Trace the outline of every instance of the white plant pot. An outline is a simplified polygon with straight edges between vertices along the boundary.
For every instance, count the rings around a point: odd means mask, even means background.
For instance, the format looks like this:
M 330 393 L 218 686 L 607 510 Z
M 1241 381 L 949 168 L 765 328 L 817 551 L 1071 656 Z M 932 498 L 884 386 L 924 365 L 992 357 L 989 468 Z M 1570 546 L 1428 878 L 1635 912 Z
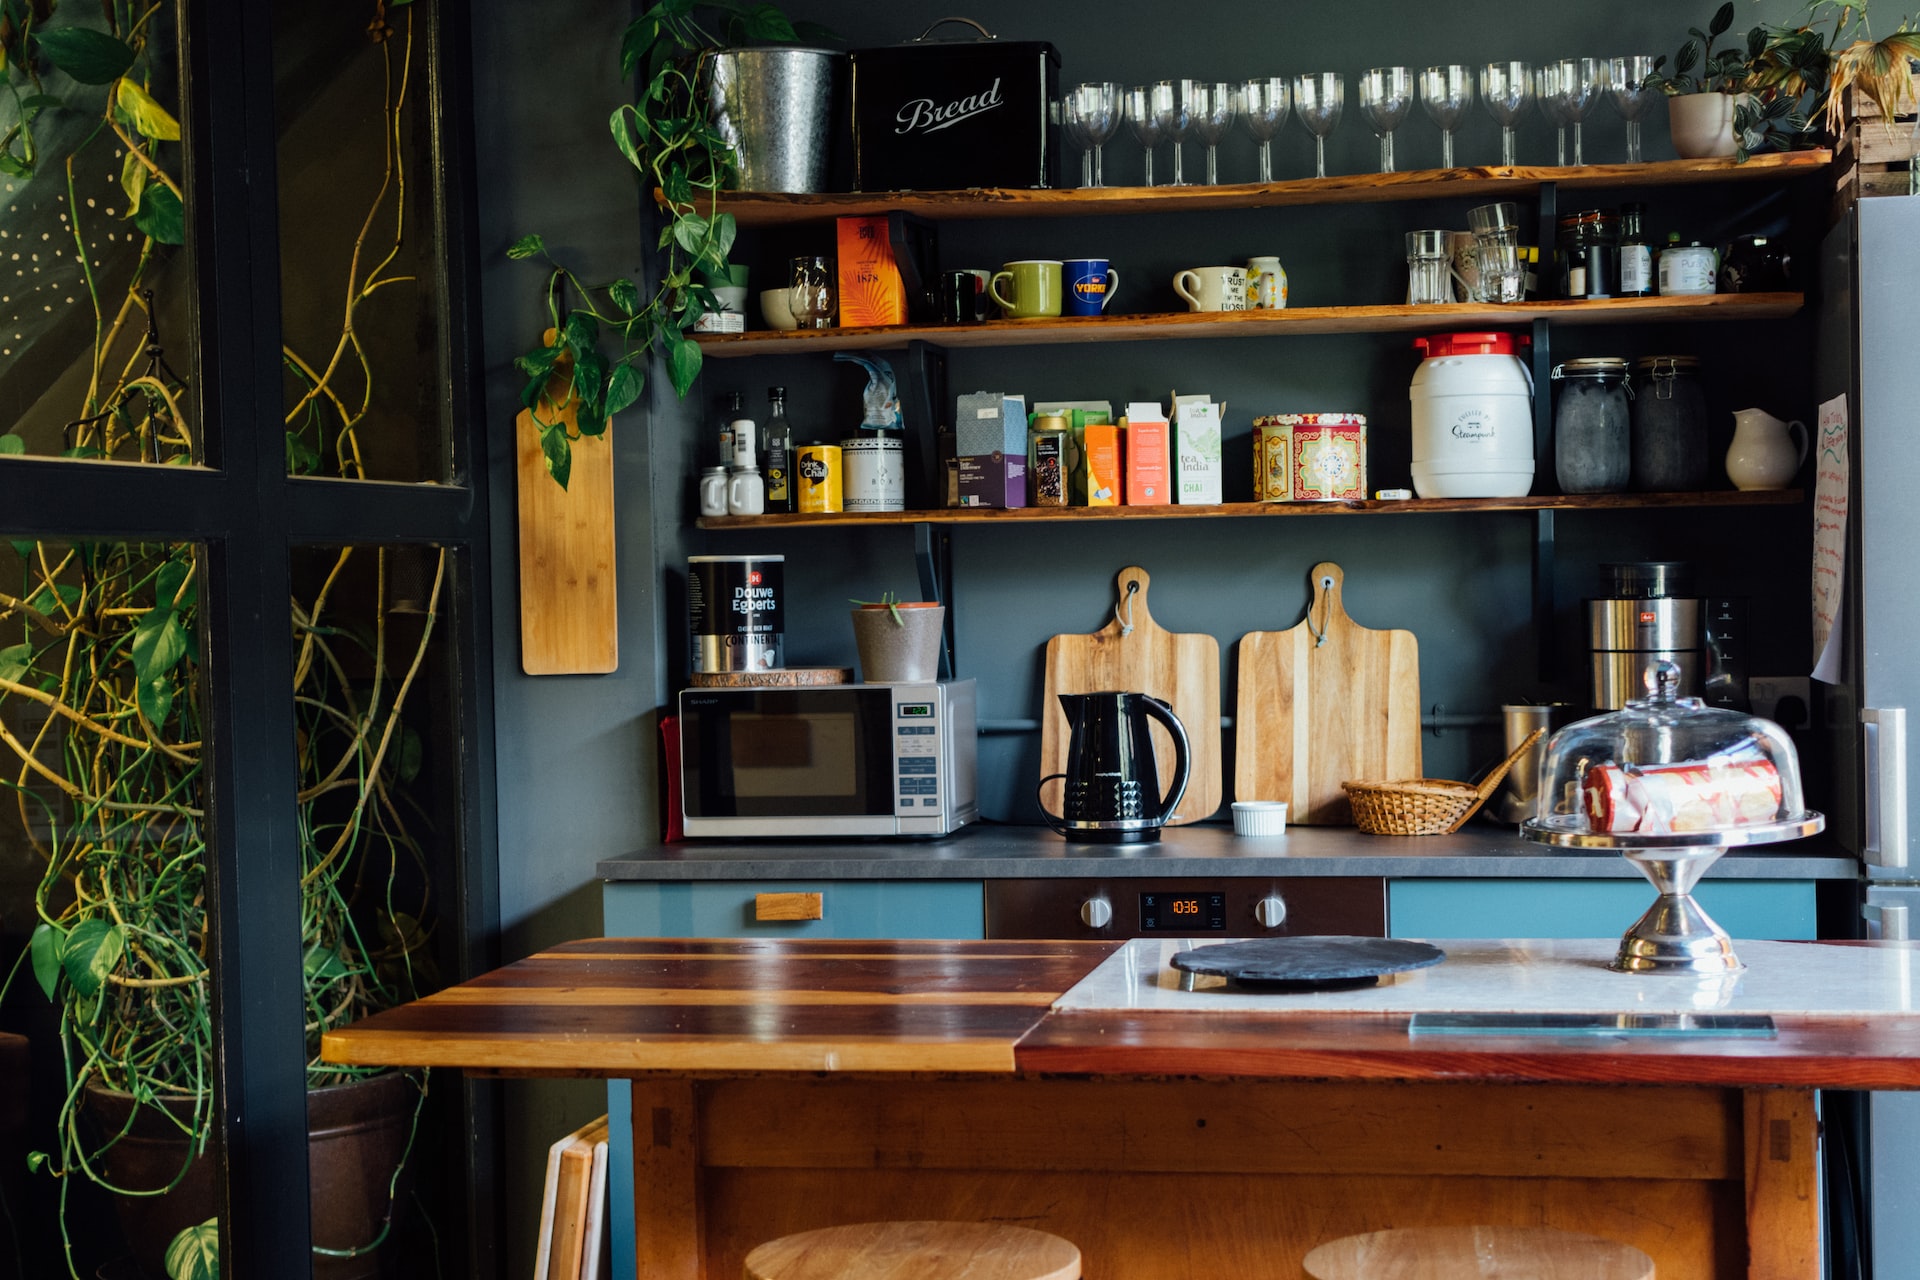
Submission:
M 1708 92 L 1670 97 L 1668 101 L 1671 139 L 1677 155 L 1684 159 L 1731 157 L 1737 152 L 1733 124 L 1737 96 L 1718 92 Z

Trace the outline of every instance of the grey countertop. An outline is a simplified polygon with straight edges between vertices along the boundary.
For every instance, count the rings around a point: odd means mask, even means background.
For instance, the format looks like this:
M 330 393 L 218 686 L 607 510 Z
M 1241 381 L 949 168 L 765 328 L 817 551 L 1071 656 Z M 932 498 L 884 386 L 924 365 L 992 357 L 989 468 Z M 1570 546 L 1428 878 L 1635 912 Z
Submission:
M 674 881 L 776 879 L 867 880 L 1221 876 L 1323 876 L 1563 878 L 1639 878 L 1639 871 L 1614 853 L 1556 850 L 1522 840 L 1513 829 L 1479 824 L 1451 836 L 1371 837 L 1343 827 L 1290 827 L 1283 837 L 1238 838 L 1228 826 L 1210 824 L 1168 829 L 1160 842 L 1131 846 L 1074 844 L 1044 828 L 977 823 L 941 840 L 689 841 L 644 849 L 598 863 L 597 874 L 607 881 Z M 1860 873 L 1857 861 L 1829 839 L 1817 838 L 1726 855 L 1707 872 L 1709 878 L 1778 879 L 1852 879 Z

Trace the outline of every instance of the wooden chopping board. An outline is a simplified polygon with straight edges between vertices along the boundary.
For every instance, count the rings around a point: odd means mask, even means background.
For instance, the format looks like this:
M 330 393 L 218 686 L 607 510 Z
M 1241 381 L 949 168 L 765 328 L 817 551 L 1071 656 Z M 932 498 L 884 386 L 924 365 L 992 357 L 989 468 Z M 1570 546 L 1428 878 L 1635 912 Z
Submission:
M 524 408 L 516 417 L 519 572 L 523 669 L 530 675 L 608 673 L 618 669 L 618 642 L 613 460 L 610 423 L 603 435 L 572 440 L 570 483 L 564 491 L 547 472 L 533 411 Z M 577 419 L 578 399 L 571 398 L 558 411 L 571 432 Z
M 1042 776 L 1061 773 L 1065 769 L 1070 728 L 1056 694 L 1110 691 L 1145 692 L 1169 704 L 1187 732 L 1191 755 L 1189 783 L 1172 825 L 1182 825 L 1213 816 L 1222 802 L 1220 666 L 1218 641 L 1210 635 L 1169 633 L 1156 623 L 1148 608 L 1149 573 L 1139 567 L 1126 567 L 1117 575 L 1116 617 L 1095 634 L 1052 636 L 1046 647 L 1042 718 Z M 1157 771 L 1163 794 L 1174 775 L 1172 738 L 1158 724 L 1152 730 Z M 1056 814 L 1061 804 L 1061 784 L 1051 783 L 1044 797 Z
M 1421 777 L 1420 707 L 1417 640 L 1409 630 L 1372 630 L 1356 624 L 1345 612 L 1341 596 L 1344 575 L 1338 564 L 1323 562 L 1311 570 L 1312 596 L 1306 619 L 1286 632 L 1249 632 L 1238 644 L 1235 797 L 1288 802 L 1290 822 L 1327 825 L 1350 824 L 1353 816 L 1341 783 L 1348 780 L 1395 780 Z

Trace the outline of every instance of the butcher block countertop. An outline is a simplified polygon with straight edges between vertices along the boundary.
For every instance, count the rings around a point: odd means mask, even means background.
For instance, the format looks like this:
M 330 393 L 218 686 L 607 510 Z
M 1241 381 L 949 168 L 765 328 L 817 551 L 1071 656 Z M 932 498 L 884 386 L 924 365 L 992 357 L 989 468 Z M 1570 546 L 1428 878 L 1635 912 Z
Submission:
M 1204 1001 L 1160 1007 L 1096 1007 L 1114 1002 L 1072 991 L 1123 944 L 1108 942 L 595 939 L 569 943 L 324 1036 L 322 1057 L 344 1064 L 447 1067 L 507 1076 L 788 1073 L 1179 1076 L 1258 1080 L 1425 1081 L 1876 1089 L 1920 1088 L 1920 952 L 1897 944 L 1750 944 L 1750 969 L 1732 986 L 1770 992 L 1794 986 L 1796 999 L 1762 1001 L 1777 1025 L 1772 1038 L 1409 1034 L 1415 1001 L 1362 999 L 1349 1008 L 1327 998 L 1241 997 L 1212 1012 Z M 1590 965 L 1586 989 L 1618 981 L 1622 1013 L 1673 1005 L 1660 984 L 1690 980 L 1606 974 L 1601 945 L 1503 942 L 1508 954 Z M 1808 971 L 1836 975 L 1832 1003 L 1822 1002 L 1819 983 L 1790 981 L 1802 955 Z M 1862 1002 L 1848 966 L 1860 967 L 1887 997 Z M 1498 975 L 1498 957 L 1481 956 L 1479 969 Z M 1723 1001 L 1693 1007 L 1740 1010 L 1748 1004 Z

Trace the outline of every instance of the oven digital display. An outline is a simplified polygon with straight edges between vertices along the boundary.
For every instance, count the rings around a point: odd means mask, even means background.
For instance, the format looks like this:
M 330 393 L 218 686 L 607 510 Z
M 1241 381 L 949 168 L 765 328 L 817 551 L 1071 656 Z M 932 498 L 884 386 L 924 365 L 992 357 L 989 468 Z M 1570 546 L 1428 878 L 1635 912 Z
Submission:
M 897 714 L 902 718 L 924 718 L 931 717 L 933 713 L 932 703 L 904 703 L 899 706 Z
M 1226 894 L 1222 891 L 1191 891 L 1173 892 L 1158 891 L 1140 893 L 1140 928 L 1143 933 L 1156 931 L 1178 933 L 1226 930 Z

